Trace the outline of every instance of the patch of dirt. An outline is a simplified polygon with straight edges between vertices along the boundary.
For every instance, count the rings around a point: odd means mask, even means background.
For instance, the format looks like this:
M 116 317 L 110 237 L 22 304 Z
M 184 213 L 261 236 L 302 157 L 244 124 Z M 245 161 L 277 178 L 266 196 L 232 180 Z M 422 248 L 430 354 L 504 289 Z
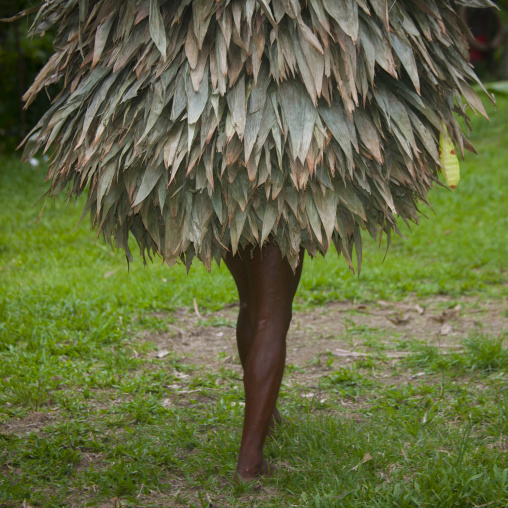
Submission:
M 507 301 L 483 301 L 465 296 L 457 300 L 442 296 L 430 299 L 408 299 L 402 302 L 379 302 L 359 305 L 348 301 L 327 303 L 323 307 L 301 312 L 295 312 L 289 332 L 286 365 L 291 366 L 285 376 L 285 382 L 311 385 L 328 370 L 325 359 L 333 357 L 333 369 L 347 365 L 361 358 L 368 358 L 371 353 L 381 353 L 386 366 L 395 366 L 398 361 L 410 352 L 403 346 L 405 342 L 419 342 L 442 348 L 444 352 L 461 348 L 461 341 L 476 332 L 496 337 L 508 330 Z M 236 349 L 235 330 L 237 307 L 231 306 L 222 310 L 199 317 L 194 309 L 181 309 L 171 317 L 176 319 L 176 323 L 168 324 L 168 332 L 144 336 L 143 340 L 155 342 L 158 350 L 152 353 L 154 357 L 165 351 L 172 351 L 182 357 L 183 361 L 218 371 L 222 365 L 241 374 L 241 367 Z M 379 380 L 402 382 L 413 380 L 410 376 L 401 374 L 395 380 L 391 374 L 380 374 Z M 220 324 L 213 326 L 202 322 Z
M 45 426 L 55 418 L 55 415 L 42 412 L 34 412 L 21 419 L 17 420 L 12 420 L 7 423 L 0 425 L 0 433 L 11 434 L 19 434 L 38 430 Z
M 89 470 L 91 465 L 92 465 L 95 471 L 100 470 L 104 466 L 105 460 L 105 453 L 92 453 L 88 452 L 83 454 L 81 459 L 79 463 L 75 467 L 76 472 L 83 472 L 81 471 Z

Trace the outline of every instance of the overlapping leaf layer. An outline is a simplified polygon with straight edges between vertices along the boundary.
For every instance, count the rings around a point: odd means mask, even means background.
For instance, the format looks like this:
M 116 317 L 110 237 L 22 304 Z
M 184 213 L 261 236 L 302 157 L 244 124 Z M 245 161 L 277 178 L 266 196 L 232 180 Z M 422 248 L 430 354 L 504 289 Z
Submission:
M 129 259 L 128 236 L 132 232 L 144 256 L 157 251 L 169 265 L 182 257 L 189 266 L 196 255 L 209 268 L 214 257 L 219 262 L 226 249 L 235 253 L 240 246 L 261 244 L 271 237 L 295 267 L 302 245 L 310 254 L 325 253 L 332 241 L 350 264 L 353 247 L 361 264 L 361 228 L 375 237 L 396 230 L 396 217 L 418 223 L 417 201 L 425 199 L 439 166 L 439 136 L 446 128 L 461 151 L 470 147 L 453 114 L 465 116 L 466 105 L 484 114 L 483 106 L 467 81 L 477 79 L 468 63 L 466 28 L 456 13 L 458 1 L 441 0 L 45 0 L 33 27 L 34 34 L 58 26 L 55 53 L 24 97 L 29 104 L 46 85 L 63 80 L 63 90 L 26 140 L 25 157 L 53 145 L 50 171 L 51 195 L 67 189 L 71 196 L 89 189 L 85 213 L 90 211 L 92 223 L 107 240 L 124 248 Z

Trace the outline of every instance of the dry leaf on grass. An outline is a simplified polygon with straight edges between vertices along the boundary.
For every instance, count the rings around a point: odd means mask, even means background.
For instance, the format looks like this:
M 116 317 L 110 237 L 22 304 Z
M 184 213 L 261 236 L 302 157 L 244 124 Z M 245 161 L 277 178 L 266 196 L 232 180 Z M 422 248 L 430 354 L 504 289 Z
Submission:
M 377 304 L 383 307 L 394 307 L 399 308 L 403 310 L 410 311 L 414 311 L 421 315 L 423 315 L 425 311 L 425 309 L 421 306 L 419 304 L 411 305 L 406 304 L 398 302 L 388 302 L 383 300 L 379 300 L 378 299 Z
M 401 351 L 394 351 L 392 352 L 386 352 L 384 353 L 387 358 L 399 358 L 407 356 L 411 354 L 411 352 Z
M 199 310 L 196 298 L 193 298 L 193 304 L 195 313 L 198 319 L 202 319 L 202 317 L 199 311 Z
M 440 335 L 441 335 L 445 336 L 450 334 L 452 332 L 452 328 L 450 324 L 446 323 L 442 325 L 442 326 L 440 329 Z
M 431 316 L 431 319 L 440 323 L 444 323 L 449 320 L 454 319 L 456 319 L 460 317 L 461 309 L 462 309 L 461 304 L 457 305 L 451 309 L 449 309 L 442 311 L 439 315 L 435 316 Z
M 386 316 L 386 320 L 387 319 L 393 324 L 397 326 L 407 324 L 410 320 L 410 319 L 407 315 L 401 314 L 394 314 L 390 316 Z
M 119 269 L 118 268 L 107 272 L 104 274 L 104 278 L 106 279 L 110 277 L 116 273 Z
M 335 351 L 334 355 L 336 356 L 343 357 L 365 357 L 370 356 L 369 354 L 365 353 L 355 352 L 341 349 L 337 348 Z
M 418 304 L 417 303 L 414 307 L 414 308 L 416 311 L 417 312 L 421 315 L 423 315 L 425 311 L 425 309 Z
M 351 469 L 350 471 L 354 471 L 358 470 L 359 466 L 371 460 L 372 458 L 372 457 L 369 452 L 367 452 L 361 462 Z

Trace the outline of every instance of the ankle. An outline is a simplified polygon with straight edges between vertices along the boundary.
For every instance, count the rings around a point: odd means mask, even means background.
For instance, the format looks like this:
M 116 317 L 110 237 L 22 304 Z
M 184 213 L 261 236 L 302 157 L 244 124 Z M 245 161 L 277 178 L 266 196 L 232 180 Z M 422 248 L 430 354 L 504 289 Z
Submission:
M 243 461 L 239 460 L 236 468 L 235 477 L 239 477 L 241 480 L 246 481 L 254 479 L 264 475 L 269 475 L 272 473 L 274 468 L 262 457 L 260 461 L 252 462 Z

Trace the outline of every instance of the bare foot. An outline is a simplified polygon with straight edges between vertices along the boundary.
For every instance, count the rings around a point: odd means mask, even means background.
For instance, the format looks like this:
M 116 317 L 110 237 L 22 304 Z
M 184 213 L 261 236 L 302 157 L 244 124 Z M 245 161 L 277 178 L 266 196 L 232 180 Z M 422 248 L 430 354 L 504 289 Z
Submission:
M 234 481 L 238 483 L 242 481 L 245 482 L 251 481 L 257 479 L 262 476 L 271 477 L 278 469 L 272 464 L 263 459 L 263 462 L 258 466 L 248 466 L 242 467 L 238 464 L 235 474 Z

